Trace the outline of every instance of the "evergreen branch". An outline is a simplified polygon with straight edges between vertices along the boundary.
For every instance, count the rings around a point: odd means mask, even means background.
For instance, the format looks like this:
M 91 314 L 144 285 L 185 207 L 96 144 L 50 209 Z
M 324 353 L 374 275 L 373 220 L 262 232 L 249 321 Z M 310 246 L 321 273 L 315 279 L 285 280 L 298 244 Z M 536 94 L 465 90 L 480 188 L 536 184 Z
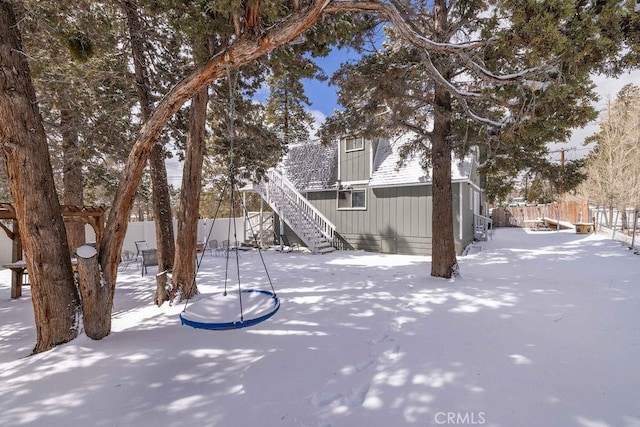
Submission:
M 336 13 L 346 11 L 369 12 L 378 14 L 393 25 L 399 32 L 404 39 L 413 43 L 430 51 L 438 51 L 438 52 L 458 55 L 462 52 L 478 49 L 493 41 L 492 39 L 483 41 L 462 43 L 447 43 L 437 42 L 422 34 L 415 28 L 410 17 L 405 15 L 393 4 L 388 4 L 381 1 L 373 0 L 332 0 L 325 10 L 326 13 Z
M 402 38 L 430 52 L 438 52 L 456 55 L 474 72 L 485 80 L 504 83 L 518 81 L 528 77 L 536 76 L 555 67 L 554 62 L 542 66 L 532 67 L 514 73 L 497 75 L 467 55 L 469 51 L 476 50 L 496 41 L 493 37 L 486 40 L 461 43 L 447 43 L 437 42 L 422 34 L 412 22 L 411 18 L 402 12 L 397 6 L 397 1 L 391 0 L 390 4 L 374 0 L 333 0 L 326 10 L 327 14 L 346 10 L 377 13 L 392 24 Z
M 472 110 L 466 99 L 470 97 L 478 99 L 480 98 L 480 94 L 472 92 L 462 91 L 459 90 L 440 73 L 433 63 L 429 52 L 426 52 L 426 57 L 427 59 L 426 64 L 432 76 L 442 85 L 446 88 L 448 92 L 454 96 L 460 103 L 466 114 L 475 121 L 494 127 L 501 128 L 504 124 L 504 122 L 497 122 L 488 118 L 479 116 Z

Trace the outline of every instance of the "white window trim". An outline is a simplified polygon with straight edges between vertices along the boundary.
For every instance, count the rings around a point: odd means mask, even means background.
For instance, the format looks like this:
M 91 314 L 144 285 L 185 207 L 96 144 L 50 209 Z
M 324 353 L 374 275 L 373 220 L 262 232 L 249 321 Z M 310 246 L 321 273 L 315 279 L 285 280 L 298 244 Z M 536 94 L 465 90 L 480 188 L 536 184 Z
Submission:
M 366 188 L 345 188 L 341 189 L 338 189 L 336 193 L 336 206 L 337 210 L 342 211 L 355 211 L 357 210 L 362 211 L 367 210 L 367 193 Z M 360 191 L 364 193 L 364 207 L 339 207 L 339 196 L 340 192 L 345 192 L 347 191 Z
M 349 137 L 344 139 L 345 143 L 345 153 L 353 152 L 358 151 L 363 151 L 365 147 L 365 141 L 363 137 Z M 360 146 L 357 148 L 348 149 L 347 146 L 347 140 L 350 140 L 348 139 L 358 140 L 361 142 Z

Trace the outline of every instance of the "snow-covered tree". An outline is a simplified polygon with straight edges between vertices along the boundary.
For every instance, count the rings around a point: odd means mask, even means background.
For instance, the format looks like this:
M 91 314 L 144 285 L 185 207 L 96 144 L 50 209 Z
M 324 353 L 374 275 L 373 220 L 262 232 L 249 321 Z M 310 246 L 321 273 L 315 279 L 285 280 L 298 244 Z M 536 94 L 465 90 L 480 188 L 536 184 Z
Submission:
M 404 148 L 405 154 L 418 153 L 423 159 L 423 165 L 433 167 L 432 276 L 450 277 L 457 272 L 453 224 L 451 174 L 452 155 L 466 153 L 472 146 L 481 146 L 487 156 L 482 169 L 490 176 L 514 177 L 525 168 L 542 170 L 550 166 L 544 160 L 547 142 L 568 140 L 572 128 L 582 126 L 596 116 L 590 104 L 595 98 L 589 73 L 617 54 L 624 38 L 621 31 L 614 31 L 628 14 L 616 1 L 595 2 L 554 0 L 449 2 L 445 0 L 423 1 L 392 1 L 400 11 L 401 19 L 394 15 L 384 15 L 381 19 L 390 19 L 387 42 L 379 51 L 364 56 L 357 64 L 344 65 L 333 78 L 340 85 L 339 100 L 346 109 L 328 120 L 323 132 L 332 138 L 346 130 L 367 135 L 387 135 L 410 132 L 415 136 Z
M 616 99 L 609 102 L 608 106 L 600 121 L 600 130 L 586 142 L 597 142 L 595 147 L 588 156 L 586 169 L 588 177 L 581 188 L 583 194 L 591 201 L 611 210 L 618 209 L 623 210 L 628 207 L 640 207 L 640 87 L 633 85 L 626 85 L 617 95 Z

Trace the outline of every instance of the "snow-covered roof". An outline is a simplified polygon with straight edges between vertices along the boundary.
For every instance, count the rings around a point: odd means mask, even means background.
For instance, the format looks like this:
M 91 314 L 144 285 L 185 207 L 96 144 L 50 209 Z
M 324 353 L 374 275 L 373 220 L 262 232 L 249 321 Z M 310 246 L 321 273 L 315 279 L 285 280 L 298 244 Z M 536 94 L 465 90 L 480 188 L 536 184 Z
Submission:
M 426 184 L 431 183 L 432 175 L 432 168 L 422 169 L 418 155 L 413 155 L 406 159 L 402 166 L 398 166 L 400 159 L 400 149 L 407 141 L 407 137 L 402 137 L 394 140 L 381 139 L 378 145 L 374 160 L 371 178 L 368 185 L 371 187 L 382 187 L 407 185 Z M 452 158 L 452 180 L 457 181 L 469 179 L 472 171 L 472 157 L 468 156 L 461 160 Z
M 400 159 L 399 149 L 402 145 L 402 140 L 391 141 L 387 139 L 381 139 L 378 144 L 374 159 L 371 177 L 369 183 L 369 187 L 380 187 L 404 185 L 412 185 L 424 183 L 429 183 L 431 180 L 431 171 L 422 168 L 417 156 L 413 156 L 409 158 L 399 168 L 398 163 Z
M 338 179 L 338 140 L 330 145 L 326 146 L 316 142 L 309 142 L 290 146 L 287 154 L 282 161 L 279 168 L 299 191 L 318 190 L 334 188 Z M 393 140 L 383 139 L 379 140 L 373 162 L 371 176 L 368 183 L 368 187 L 383 187 L 427 184 L 431 183 L 432 172 L 430 167 L 426 170 L 421 167 L 419 158 L 415 155 L 407 159 L 401 166 L 397 166 L 400 159 L 400 149 L 409 137 L 402 137 Z M 469 179 L 472 168 L 472 158 L 468 155 L 464 160 L 452 159 L 452 180 L 456 181 Z
M 337 180 L 337 167 L 338 143 L 337 141 L 329 145 L 323 145 L 317 141 L 311 141 L 304 143 L 289 145 L 287 153 L 281 162 L 279 168 L 283 173 L 294 185 L 299 191 L 310 190 L 318 190 L 334 188 Z

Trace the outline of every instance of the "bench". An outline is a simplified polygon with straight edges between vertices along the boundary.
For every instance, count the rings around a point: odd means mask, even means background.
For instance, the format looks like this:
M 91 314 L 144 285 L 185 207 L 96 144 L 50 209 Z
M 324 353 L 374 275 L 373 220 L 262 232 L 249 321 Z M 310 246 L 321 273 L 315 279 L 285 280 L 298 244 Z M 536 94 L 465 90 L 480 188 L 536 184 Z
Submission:
M 526 220 L 524 221 L 526 228 L 527 228 L 532 231 L 550 231 L 552 230 L 547 221 L 543 219 L 537 219 L 533 220 Z

